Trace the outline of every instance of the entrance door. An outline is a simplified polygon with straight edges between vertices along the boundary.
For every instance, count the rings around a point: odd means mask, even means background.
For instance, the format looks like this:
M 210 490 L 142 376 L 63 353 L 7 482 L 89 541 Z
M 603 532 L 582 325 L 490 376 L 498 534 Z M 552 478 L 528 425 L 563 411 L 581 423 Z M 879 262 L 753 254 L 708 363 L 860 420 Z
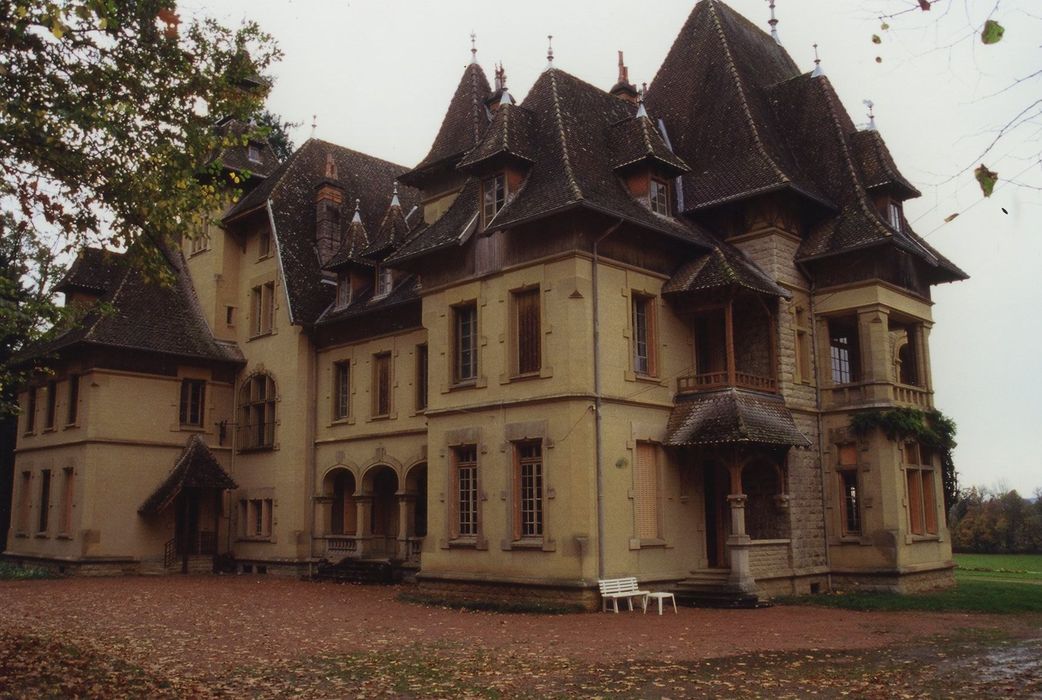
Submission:
M 395 553 L 397 543 L 398 527 L 398 512 L 395 494 L 397 490 L 397 478 L 394 472 L 388 467 L 383 467 L 373 477 L 372 487 L 373 497 L 371 513 L 372 553 L 382 555 L 391 555 Z
M 728 513 L 727 498 L 728 480 L 719 464 L 707 461 L 703 466 L 705 510 L 706 546 L 708 565 L 712 568 L 729 568 L 726 556 L 726 539 L 728 532 Z
M 199 514 L 200 510 L 199 495 L 195 489 L 185 489 L 178 496 L 176 500 L 175 541 L 176 550 L 178 555 L 198 554 L 199 546 Z

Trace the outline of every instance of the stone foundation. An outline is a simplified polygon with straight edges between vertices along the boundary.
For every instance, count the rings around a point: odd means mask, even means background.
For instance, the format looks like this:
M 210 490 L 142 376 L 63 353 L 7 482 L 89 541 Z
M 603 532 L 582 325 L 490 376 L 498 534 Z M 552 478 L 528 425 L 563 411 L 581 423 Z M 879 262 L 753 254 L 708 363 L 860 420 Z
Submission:
M 416 586 L 412 590 L 419 599 L 443 602 L 448 605 L 484 605 L 506 609 L 526 607 L 537 609 L 541 607 L 591 611 L 599 610 L 601 606 L 600 596 L 595 586 L 567 585 L 558 586 L 488 581 L 469 581 L 426 577 L 420 572 Z
M 910 572 L 889 571 L 867 572 L 838 572 L 833 574 L 832 578 L 834 590 L 846 592 L 864 591 L 900 593 L 904 594 L 947 589 L 955 586 L 954 565 L 949 565 L 941 568 L 924 571 Z

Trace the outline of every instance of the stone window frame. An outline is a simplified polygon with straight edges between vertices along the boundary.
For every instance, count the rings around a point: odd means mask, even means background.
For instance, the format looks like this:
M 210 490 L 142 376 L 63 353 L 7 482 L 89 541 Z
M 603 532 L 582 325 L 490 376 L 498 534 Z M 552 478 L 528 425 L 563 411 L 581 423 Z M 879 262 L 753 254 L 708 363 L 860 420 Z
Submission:
M 934 466 L 932 453 L 916 441 L 904 441 L 900 445 L 902 468 L 905 474 L 904 482 L 905 494 L 904 502 L 909 534 L 913 541 L 931 541 L 938 540 L 940 536 L 940 519 L 937 513 L 939 501 L 937 491 L 939 470 Z
M 488 550 L 488 542 L 485 532 L 485 521 L 484 504 L 487 499 L 487 495 L 484 490 L 484 471 L 487 467 L 487 447 L 482 441 L 482 432 L 480 427 L 469 427 L 448 431 L 445 435 L 442 457 L 446 460 L 445 489 L 441 499 L 445 506 L 445 515 L 444 539 L 439 546 L 443 549 L 466 548 L 480 550 Z M 477 468 L 476 477 L 477 499 L 476 518 L 477 528 L 476 535 L 472 537 L 459 537 L 456 504 L 457 490 L 456 457 L 458 448 L 465 448 L 470 446 L 475 446 Z

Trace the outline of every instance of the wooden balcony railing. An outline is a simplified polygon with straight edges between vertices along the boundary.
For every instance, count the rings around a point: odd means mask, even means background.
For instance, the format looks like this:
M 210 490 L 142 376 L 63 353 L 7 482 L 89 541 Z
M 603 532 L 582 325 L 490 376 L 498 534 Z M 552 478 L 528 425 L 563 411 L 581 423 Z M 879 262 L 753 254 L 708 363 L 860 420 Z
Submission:
M 679 377 L 677 383 L 677 394 L 685 394 L 709 391 L 730 387 L 727 371 L 725 371 L 696 374 Z M 736 372 L 733 387 L 771 393 L 777 393 L 777 383 L 775 379 L 742 372 Z

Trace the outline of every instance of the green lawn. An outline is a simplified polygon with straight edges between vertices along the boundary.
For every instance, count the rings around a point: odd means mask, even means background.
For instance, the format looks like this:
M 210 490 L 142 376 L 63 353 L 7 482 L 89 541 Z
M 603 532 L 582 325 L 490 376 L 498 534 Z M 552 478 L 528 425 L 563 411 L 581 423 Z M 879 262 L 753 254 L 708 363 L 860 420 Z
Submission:
M 783 598 L 776 601 L 782 604 L 804 604 L 858 610 L 900 611 L 967 612 L 1005 614 L 1042 613 L 1042 555 L 955 555 L 957 567 L 955 574 L 957 585 L 954 589 L 936 592 L 904 595 L 884 593 L 849 593 Z

